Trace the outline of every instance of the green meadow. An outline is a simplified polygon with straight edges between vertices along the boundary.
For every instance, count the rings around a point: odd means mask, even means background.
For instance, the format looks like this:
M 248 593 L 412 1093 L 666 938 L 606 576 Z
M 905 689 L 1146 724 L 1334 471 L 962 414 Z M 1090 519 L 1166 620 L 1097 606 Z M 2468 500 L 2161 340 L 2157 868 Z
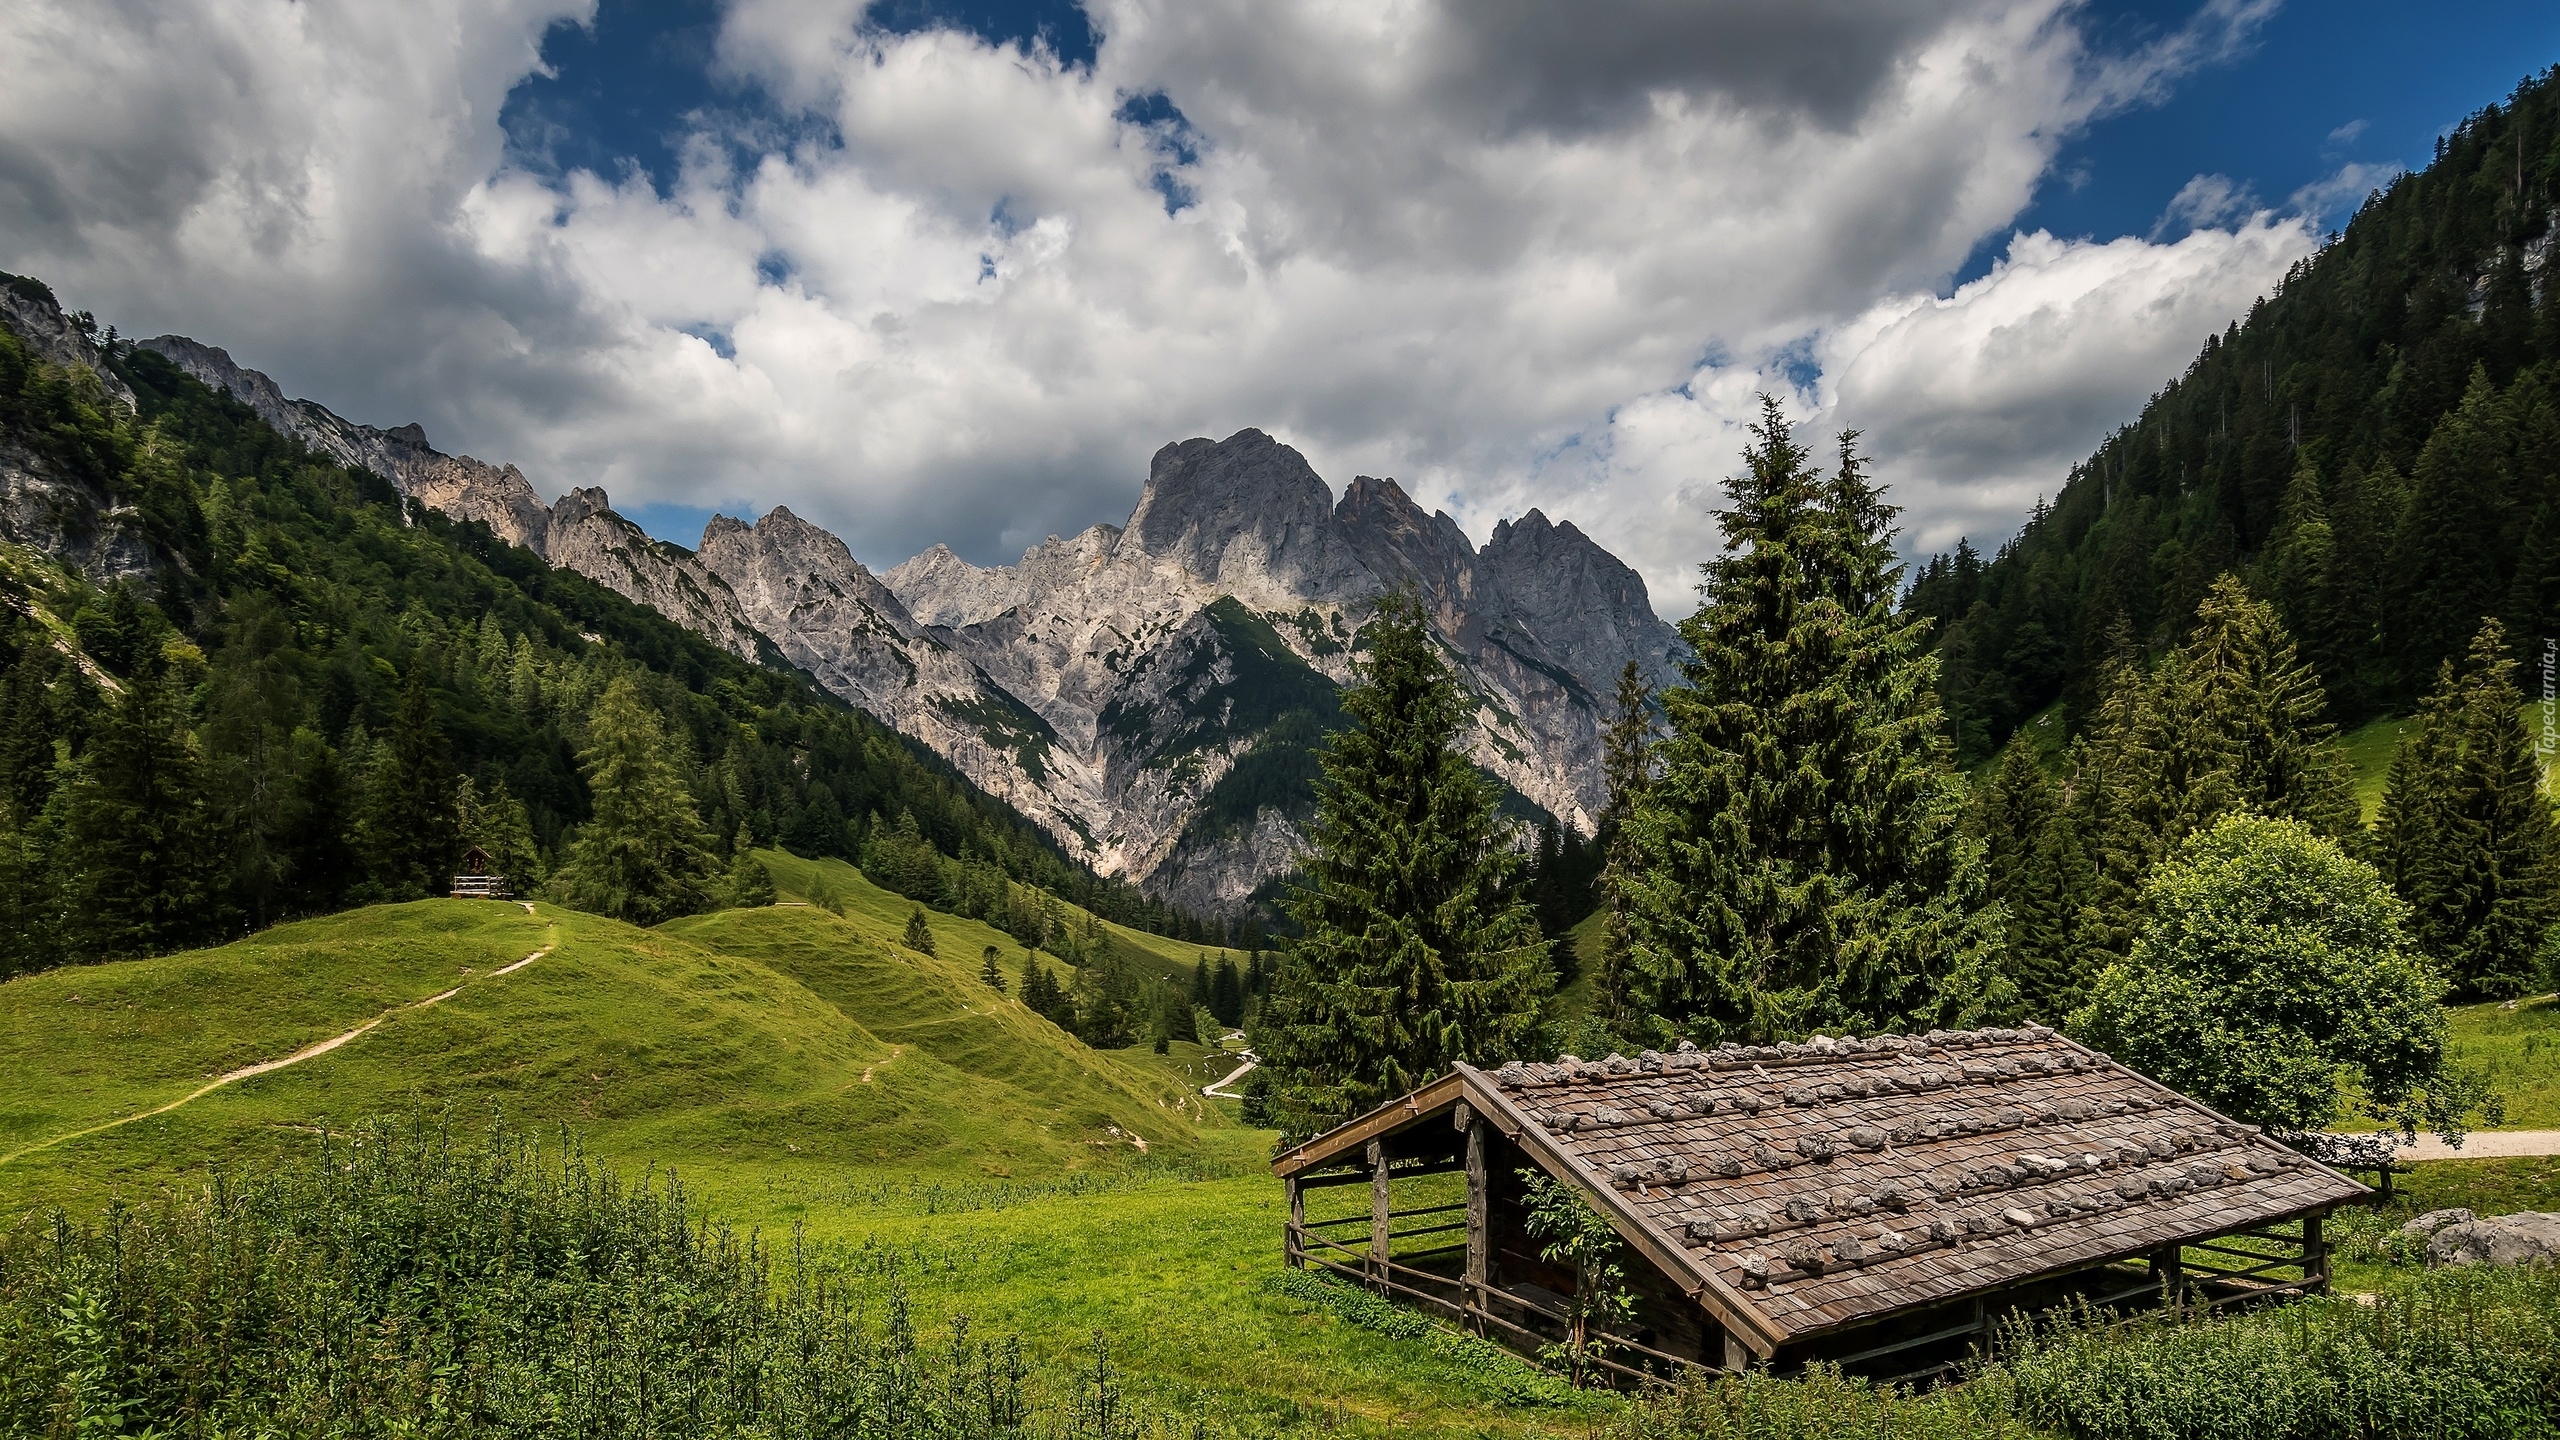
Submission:
M 1518 1404 L 1519 1377 L 1356 1325 L 1320 1305 L 1278 1293 L 1281 1193 L 1264 1167 L 1271 1139 L 1198 1090 L 1235 1066 L 1226 1051 L 1195 1045 L 1098 1054 L 1012 1000 L 1026 957 L 1019 945 L 979 922 L 930 913 L 934 957 L 898 943 L 912 904 L 869 884 L 853 867 L 771 853 L 784 904 L 698 916 L 648 931 L 542 904 L 430 900 L 296 923 L 217 950 L 48 972 L 0 985 L 0 1215 L 31 1218 L 56 1204 L 77 1213 L 308 1156 L 323 1129 L 420 1114 L 454 1130 L 572 1131 L 589 1154 L 628 1174 L 673 1172 L 704 1212 L 740 1229 L 813 1240 L 882 1285 L 894 1278 L 929 1324 L 968 1316 L 972 1334 L 1019 1333 L 1038 1372 L 1065 1387 L 1101 1332 L 1136 1404 L 1252 1432 L 1498 1436 L 1581 1433 L 1615 1400 Z M 1169 974 L 1187 974 L 1200 949 L 1105 926 L 1111 944 Z M 222 1076 L 368 1025 L 361 1035 L 311 1059 L 207 1090 Z M 985 946 L 999 946 L 1008 997 L 978 978 Z
M 1236 1064 L 1223 1045 L 1097 1053 L 1012 1000 L 1028 956 L 985 924 L 929 912 L 934 956 L 899 943 L 913 904 L 872 885 L 850 866 L 766 852 L 785 903 L 687 918 L 649 931 L 539 903 L 423 901 L 296 923 L 217 949 L 39 974 L 0 985 L 0 1214 L 33 1222 L 57 1204 L 75 1213 L 305 1158 L 326 1131 L 389 1115 L 472 1133 L 491 1126 L 566 1136 L 626 1174 L 674 1174 L 701 1211 L 741 1230 L 813 1241 L 872 1284 L 900 1286 L 929 1326 L 1021 1336 L 1039 1386 L 1066 1394 L 1100 1333 L 1135 1405 L 1232 1433 L 1458 1436 L 1586 1435 L 1618 1417 L 1619 1399 L 1542 1395 L 1523 1368 L 1360 1320 L 1357 1309 L 1280 1281 L 1281 1192 L 1263 1167 L 1271 1139 L 1198 1090 Z M 2458 1013 L 2464 1055 L 2498 1065 L 2516 1124 L 2549 1123 L 2555 1103 L 2546 1049 L 2560 1020 L 2548 1003 Z M 2407 1185 L 2412 1198 L 2501 1209 L 2560 1203 L 2552 1162 L 2463 1162 L 2425 1167 Z M 1107 943 L 1165 975 L 1186 976 L 1200 949 L 1103 925 Z M 225 1085 L 216 1080 L 363 1028 L 333 1050 Z M 978 974 L 991 944 L 1008 981 L 1000 996 Z M 2348 1266 L 2349 1284 L 2395 1284 L 2387 1267 Z

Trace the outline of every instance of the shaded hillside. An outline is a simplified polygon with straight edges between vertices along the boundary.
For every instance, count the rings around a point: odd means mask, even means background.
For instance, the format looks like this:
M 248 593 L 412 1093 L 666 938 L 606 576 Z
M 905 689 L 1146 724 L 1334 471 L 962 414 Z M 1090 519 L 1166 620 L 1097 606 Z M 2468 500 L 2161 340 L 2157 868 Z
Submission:
M 1965 756 L 1987 756 L 2022 722 L 2059 699 L 2074 730 L 2095 703 L 2095 678 L 2110 657 L 2153 653 L 2178 638 L 2215 576 L 2235 568 L 2275 604 L 2319 671 L 2337 720 L 2404 711 L 2489 614 L 2503 617 L 2524 646 L 2560 632 L 2560 291 L 2547 282 L 2560 151 L 2560 71 L 2536 77 L 2441 140 L 2435 161 L 2363 206 L 2346 230 L 2224 334 L 2080 467 L 2016 537 L 1987 561 L 1965 546 L 1924 566 L 1907 596 L 1908 608 L 1939 621 L 1944 693 Z

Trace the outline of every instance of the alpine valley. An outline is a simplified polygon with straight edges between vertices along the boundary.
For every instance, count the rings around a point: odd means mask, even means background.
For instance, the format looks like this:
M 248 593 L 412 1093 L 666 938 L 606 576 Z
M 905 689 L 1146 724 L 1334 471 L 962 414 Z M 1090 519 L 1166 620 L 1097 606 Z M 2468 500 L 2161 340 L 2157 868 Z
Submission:
M 835 536 L 779 506 L 752 523 L 714 516 L 695 552 L 651 538 L 585 487 L 546 505 L 520 469 L 438 452 L 416 424 L 386 430 L 347 421 L 201 342 L 165 335 L 141 343 L 322 455 L 376 472 L 407 496 L 647 605 L 744 659 L 798 665 L 837 695 L 922 742 L 1049 832 L 1071 857 L 1193 913 L 1238 916 L 1290 865 L 1312 806 L 1315 757 L 1377 598 L 1400 586 L 1418 592 L 1474 703 L 1471 755 L 1515 793 L 1515 812 L 1588 836 L 1602 805 L 1601 730 L 1618 674 L 1630 661 L 1659 686 L 1681 652 L 1677 633 L 1656 616 L 1640 576 L 1574 527 L 1530 510 L 1476 547 L 1445 512 L 1427 514 L 1391 479 L 1356 477 L 1338 498 L 1297 451 L 1258 430 L 1167 444 L 1156 453 L 1129 521 L 1046 540 L 1009 567 L 978 568 L 941 544 L 876 575 Z

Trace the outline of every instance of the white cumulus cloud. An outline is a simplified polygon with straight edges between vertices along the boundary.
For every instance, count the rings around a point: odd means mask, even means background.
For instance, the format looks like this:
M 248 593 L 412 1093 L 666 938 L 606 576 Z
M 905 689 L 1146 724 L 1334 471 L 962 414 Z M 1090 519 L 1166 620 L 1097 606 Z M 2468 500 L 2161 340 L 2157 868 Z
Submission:
M 1129 509 L 1148 454 L 1165 440 L 1259 425 L 1302 447 L 1330 479 L 1389 473 L 1482 530 L 1533 503 L 1575 520 L 1645 570 L 1665 610 L 1680 609 L 1753 393 L 1780 387 L 1818 427 L 1862 426 L 1924 544 L 2009 527 L 2031 497 L 2309 248 L 2305 226 L 2202 202 L 2175 243 L 2016 237 L 1990 276 L 1939 294 L 1965 256 L 2016 218 L 2073 129 L 2248 41 L 2269 0 L 2215 0 L 2146 51 L 2093 54 L 2068 0 L 1615 0 L 1578 10 L 1516 0 L 1352 6 L 1211 0 L 1091 0 L 1100 49 L 1090 67 L 947 30 L 895 36 L 867 26 L 861 0 L 730 0 L 715 63 L 738 103 L 692 118 L 675 182 L 512 168 L 497 116 L 555 20 L 588 21 L 592 0 L 25 0 L 0 14 L 0 267 L 37 274 L 132 333 L 190 332 L 356 419 L 423 422 L 442 446 L 521 463 L 547 491 L 601 482 L 621 501 L 795 507 L 883 563 L 942 538 L 982 561 Z

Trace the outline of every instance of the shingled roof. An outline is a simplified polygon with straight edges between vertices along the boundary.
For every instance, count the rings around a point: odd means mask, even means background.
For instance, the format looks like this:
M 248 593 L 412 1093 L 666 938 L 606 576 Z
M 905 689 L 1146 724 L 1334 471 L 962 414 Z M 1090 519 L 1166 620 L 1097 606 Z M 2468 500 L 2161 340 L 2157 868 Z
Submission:
M 1580 1177 L 1642 1251 L 1761 1350 L 1987 1289 L 2317 1212 L 2366 1193 L 2363 1186 L 2042 1026 L 1718 1048 L 1459 1072 L 1279 1157 L 1274 1169 L 1289 1176 L 1345 1159 L 1360 1144 L 1466 1100 L 1554 1172 Z

